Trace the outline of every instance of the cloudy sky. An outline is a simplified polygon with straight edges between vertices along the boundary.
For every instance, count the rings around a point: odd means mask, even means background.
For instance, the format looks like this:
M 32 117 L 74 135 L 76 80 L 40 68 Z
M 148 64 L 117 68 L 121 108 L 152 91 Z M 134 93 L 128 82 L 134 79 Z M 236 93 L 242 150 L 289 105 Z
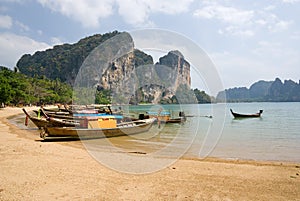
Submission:
M 84 37 L 98 33 L 102 34 L 116 30 L 121 31 L 130 31 L 138 29 L 153 28 L 168 30 L 182 35 L 194 42 L 207 53 L 215 65 L 225 88 L 237 86 L 244 86 L 248 87 L 254 82 L 262 79 L 267 80 L 273 80 L 277 77 L 283 79 L 291 79 L 298 82 L 300 78 L 300 0 L 258 0 L 250 1 L 228 0 L 108 0 L 0 0 L 0 64 L 12 68 L 16 65 L 17 60 L 24 54 L 46 49 L 58 44 L 67 43 L 74 43 Z

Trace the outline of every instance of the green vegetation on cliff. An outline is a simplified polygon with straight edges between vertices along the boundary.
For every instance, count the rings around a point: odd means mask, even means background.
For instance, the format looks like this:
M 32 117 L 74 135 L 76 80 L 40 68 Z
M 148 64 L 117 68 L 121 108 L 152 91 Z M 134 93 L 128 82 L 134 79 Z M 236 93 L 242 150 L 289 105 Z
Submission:
M 32 55 L 28 54 L 23 55 L 19 60 L 17 64 L 18 69 L 24 74 L 31 77 L 38 76 L 44 76 L 48 78 L 53 80 L 58 79 L 69 84 L 73 85 L 74 81 L 81 66 L 84 61 L 91 52 L 98 46 L 105 41 L 121 33 L 117 31 L 113 32 L 107 33 L 102 35 L 98 34 L 84 38 L 73 44 L 69 44 L 57 45 L 52 48 L 45 51 L 38 51 Z M 136 66 L 140 65 L 153 64 L 153 60 L 152 57 L 139 50 L 134 50 L 135 58 L 135 64 Z
M 207 93 L 206 95 L 205 91 L 200 91 L 200 90 L 196 88 L 196 89 L 193 90 L 193 92 L 195 95 L 198 103 L 200 104 L 205 103 L 203 104 L 207 103 L 211 103 L 213 102 L 212 97 L 210 97 Z
M 31 77 L 38 76 L 44 76 L 52 80 L 58 79 L 69 84 L 73 84 L 75 78 L 83 62 L 90 52 L 99 45 L 106 40 L 120 33 L 114 30 L 114 32 L 108 33 L 102 35 L 98 34 L 88 37 L 81 39 L 78 43 L 72 44 L 66 44 L 54 46 L 53 48 L 45 51 L 39 51 L 32 55 L 28 54 L 23 55 L 17 63 L 17 66 L 20 71 L 21 72 Z

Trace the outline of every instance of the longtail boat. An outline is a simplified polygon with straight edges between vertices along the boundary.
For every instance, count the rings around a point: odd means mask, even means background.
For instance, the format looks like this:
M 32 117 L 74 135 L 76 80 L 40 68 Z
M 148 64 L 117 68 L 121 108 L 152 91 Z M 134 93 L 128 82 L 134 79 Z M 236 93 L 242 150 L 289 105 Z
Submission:
M 167 123 L 165 124 L 172 123 L 183 123 L 187 120 L 186 119 L 185 117 L 180 117 L 176 118 L 171 118 L 165 122 L 161 122 L 163 123 Z
M 62 119 L 45 116 L 42 115 L 40 116 L 35 117 L 31 116 L 24 108 L 22 109 L 26 116 L 25 126 L 27 123 L 27 119 L 29 119 L 40 129 L 46 127 L 74 127 L 80 125 L 80 122 L 75 120 L 69 119 Z
M 34 117 L 30 115 L 29 114 L 24 108 L 22 109 L 26 116 L 25 124 L 27 127 L 28 123 L 28 119 L 30 119 L 35 125 L 36 126 L 40 129 L 44 127 L 48 124 L 49 124 L 48 120 L 44 117 Z
M 235 119 L 236 118 L 256 118 L 261 117 L 261 115 L 263 112 L 263 110 L 259 110 L 259 112 L 254 114 L 242 114 L 233 112 L 233 111 L 234 110 L 230 109 L 231 112 Z
M 184 123 L 186 121 L 186 117 L 184 113 L 185 112 L 179 112 L 179 117 L 171 118 L 171 116 L 170 112 L 165 111 L 161 111 L 157 112 L 149 111 L 148 113 L 147 111 L 147 116 L 149 116 L 151 118 L 156 118 L 156 121 L 159 123 L 167 124 L 170 123 Z
M 121 123 L 117 124 L 114 117 L 110 118 L 104 117 L 97 120 L 94 119 L 90 121 L 88 121 L 86 126 L 82 125 L 79 127 L 45 127 L 43 131 L 41 132 L 40 137 L 44 139 L 48 137 L 71 137 L 92 138 L 115 137 L 119 136 L 130 135 L 136 134 L 148 131 L 151 127 L 155 119 L 153 118 Z

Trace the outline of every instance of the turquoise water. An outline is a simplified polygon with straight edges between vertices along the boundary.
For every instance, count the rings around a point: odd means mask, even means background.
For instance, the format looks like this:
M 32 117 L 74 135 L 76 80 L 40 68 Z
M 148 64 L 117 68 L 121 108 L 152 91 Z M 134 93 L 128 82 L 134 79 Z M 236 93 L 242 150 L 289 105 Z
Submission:
M 180 111 L 184 111 L 186 115 L 190 116 L 184 124 L 178 124 L 154 125 L 149 132 L 136 135 L 105 139 L 101 139 L 94 142 L 90 140 L 82 142 L 91 144 L 100 149 L 109 149 L 113 146 L 122 151 L 144 152 L 148 154 L 155 154 L 161 156 L 205 158 L 203 157 L 215 157 L 229 159 L 240 159 L 300 162 L 300 103 L 230 103 L 226 104 L 176 105 L 155 105 L 125 106 L 121 109 L 126 113 L 137 117 L 139 113 L 144 113 L 148 111 L 156 112 L 162 109 L 163 111 L 170 112 L 171 116 L 178 117 Z M 239 113 L 257 113 L 260 109 L 264 110 L 261 118 L 239 119 L 234 119 L 230 112 L 230 108 Z M 78 143 L 78 141 L 71 141 L 67 143 Z M 38 133 L 35 129 L 33 132 Z
M 291 161 L 300 162 L 300 103 L 239 103 L 237 104 L 227 104 L 228 107 L 223 130 L 221 137 L 217 145 L 211 154 L 213 156 L 225 158 L 239 158 L 259 160 L 270 160 Z M 261 118 L 247 119 L 241 119 L 239 120 L 233 119 L 228 109 L 231 108 L 235 111 L 240 112 L 251 113 L 258 112 L 259 108 L 264 110 Z
M 229 103 L 227 104 L 182 105 L 140 106 L 131 106 L 127 108 L 130 112 L 134 111 L 141 112 L 147 110 L 156 110 L 160 107 L 167 111 L 170 111 L 173 116 L 178 116 L 178 111 L 184 111 L 186 115 L 192 115 L 195 117 L 189 117 L 186 123 L 182 125 L 175 124 L 173 125 L 169 124 L 160 129 L 154 128 L 155 137 L 143 142 L 146 144 L 164 143 L 164 146 L 170 145 L 179 152 L 185 152 L 183 156 L 190 157 L 214 157 L 236 159 L 268 160 L 271 161 L 289 161 L 300 162 L 300 103 Z M 257 113 L 260 109 L 264 110 L 261 118 L 238 119 L 234 119 L 229 110 L 230 108 L 239 113 Z M 127 141 L 134 141 L 130 137 Z M 138 138 L 135 142 L 141 142 Z M 214 116 L 211 118 L 207 117 Z

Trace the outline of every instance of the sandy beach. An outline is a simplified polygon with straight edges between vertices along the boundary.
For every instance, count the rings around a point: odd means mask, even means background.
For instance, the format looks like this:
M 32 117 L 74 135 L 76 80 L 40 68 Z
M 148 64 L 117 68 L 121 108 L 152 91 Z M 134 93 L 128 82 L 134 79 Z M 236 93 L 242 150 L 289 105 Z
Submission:
M 242 161 L 234 161 L 208 158 L 203 160 L 197 159 L 181 159 L 165 169 L 149 174 L 143 174 L 139 175 L 122 173 L 112 170 L 100 164 L 78 143 L 79 147 L 66 146 L 68 142 L 44 142 L 36 135 L 9 123 L 7 117 L 21 113 L 21 108 L 11 108 L 0 109 L 0 200 L 300 200 L 300 164 L 293 163 Z

